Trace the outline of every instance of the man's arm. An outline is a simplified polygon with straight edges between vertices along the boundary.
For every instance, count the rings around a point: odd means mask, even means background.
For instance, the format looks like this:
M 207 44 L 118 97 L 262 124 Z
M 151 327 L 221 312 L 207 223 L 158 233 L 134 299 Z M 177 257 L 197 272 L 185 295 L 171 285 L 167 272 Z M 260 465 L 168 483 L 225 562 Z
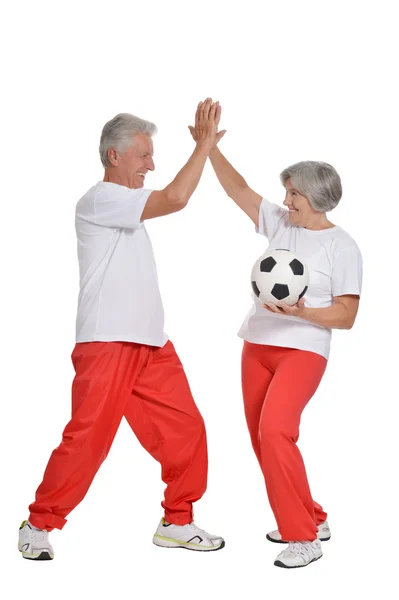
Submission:
M 142 214 L 141 221 L 167 215 L 181 210 L 186 206 L 190 198 L 197 186 L 203 171 L 209 152 L 209 145 L 203 143 L 197 145 L 193 153 L 188 161 L 175 178 L 167 187 L 162 190 L 152 192 L 148 198 Z
M 195 118 L 196 148 L 186 164 L 177 175 L 173 181 L 165 188 L 159 191 L 153 191 L 148 198 L 142 214 L 141 221 L 167 215 L 181 210 L 186 206 L 190 198 L 197 186 L 210 150 L 215 143 L 217 129 L 216 120 L 216 113 L 217 103 L 213 103 L 209 97 L 205 102 L 200 102 L 197 109 Z

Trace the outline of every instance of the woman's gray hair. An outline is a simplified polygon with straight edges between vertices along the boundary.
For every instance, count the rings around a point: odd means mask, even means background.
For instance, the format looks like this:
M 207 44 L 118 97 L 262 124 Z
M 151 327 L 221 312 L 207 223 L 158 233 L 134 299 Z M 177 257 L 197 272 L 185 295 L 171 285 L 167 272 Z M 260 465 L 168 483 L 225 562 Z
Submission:
M 326 163 L 317 161 L 305 161 L 294 164 L 283 170 L 279 177 L 284 186 L 289 177 L 294 186 L 302 195 L 306 197 L 313 208 L 320 212 L 328 212 L 334 209 L 338 204 L 342 196 L 342 187 L 340 178 L 336 170 L 330 165 Z
M 104 168 L 111 166 L 108 157 L 108 150 L 113 148 L 121 154 L 127 151 L 132 144 L 134 135 L 143 134 L 151 137 L 157 132 L 157 128 L 154 123 L 141 119 L 133 115 L 126 113 L 120 113 L 105 124 L 102 131 L 99 149 L 100 157 Z

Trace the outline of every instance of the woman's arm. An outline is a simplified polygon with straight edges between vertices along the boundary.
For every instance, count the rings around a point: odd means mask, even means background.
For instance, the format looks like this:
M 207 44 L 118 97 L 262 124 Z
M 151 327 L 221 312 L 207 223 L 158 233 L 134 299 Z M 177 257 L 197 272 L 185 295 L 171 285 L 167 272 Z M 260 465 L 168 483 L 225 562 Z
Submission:
M 304 319 L 313 323 L 327 328 L 346 329 L 351 329 L 354 324 L 358 310 L 359 304 L 359 296 L 345 295 L 347 296 L 339 296 L 334 298 L 334 302 L 332 306 L 324 308 L 315 308 L 303 307 L 299 316 Z
M 266 309 L 276 313 L 299 317 L 317 325 L 327 328 L 336 329 L 351 329 L 355 321 L 359 305 L 359 296 L 354 295 L 335 296 L 333 306 L 322 308 L 312 308 L 304 306 L 305 300 L 301 299 L 297 305 L 290 306 L 283 302 L 280 302 L 278 307 L 272 304 L 264 305 Z
M 254 192 L 248 185 L 243 177 L 237 172 L 220 151 L 217 144 L 227 131 L 223 130 L 216 134 L 215 144 L 209 153 L 209 158 L 219 181 L 229 197 L 233 199 L 236 203 L 251 219 L 258 228 L 259 226 L 259 210 L 262 200 L 262 196 Z M 221 116 L 222 109 L 217 101 L 215 119 L 217 128 L 218 128 Z M 192 136 L 197 143 L 198 137 L 196 131 L 192 126 L 188 126 Z
M 258 228 L 259 224 L 259 210 L 262 200 L 262 196 L 253 191 L 248 185 L 244 179 L 234 168 L 216 146 L 215 148 L 210 151 L 209 156 L 212 165 L 219 181 L 229 197 L 233 199 L 236 203 L 251 219 Z

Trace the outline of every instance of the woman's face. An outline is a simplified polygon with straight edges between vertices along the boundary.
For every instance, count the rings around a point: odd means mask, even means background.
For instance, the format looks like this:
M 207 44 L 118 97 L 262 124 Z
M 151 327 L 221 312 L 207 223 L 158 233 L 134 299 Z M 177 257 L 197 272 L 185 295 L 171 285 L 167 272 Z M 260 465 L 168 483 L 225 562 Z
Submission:
M 299 192 L 293 185 L 290 178 L 285 181 L 286 194 L 285 199 L 283 204 L 288 208 L 289 214 L 290 222 L 298 226 L 306 227 L 306 225 L 310 218 L 314 217 L 315 213 L 317 213 L 310 204 L 307 198 L 301 194 Z

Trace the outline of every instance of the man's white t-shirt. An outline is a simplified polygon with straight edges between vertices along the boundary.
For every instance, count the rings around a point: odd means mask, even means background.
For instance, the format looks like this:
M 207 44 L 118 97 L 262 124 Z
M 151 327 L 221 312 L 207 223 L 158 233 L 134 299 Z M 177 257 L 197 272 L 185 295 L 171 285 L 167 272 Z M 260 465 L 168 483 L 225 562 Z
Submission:
M 76 342 L 109 341 L 124 341 L 162 347 L 168 339 L 164 331 L 164 314 L 152 245 L 141 217 L 145 204 L 152 190 L 132 189 L 117 184 L 100 181 L 83 196 L 77 204 L 75 225 L 77 234 L 80 284 L 76 325 Z
M 319 308 L 332 306 L 334 297 L 344 295 L 360 295 L 362 284 L 362 257 L 360 251 L 353 238 L 339 226 L 315 231 L 290 224 L 288 211 L 263 198 L 259 212 L 259 225 L 258 232 L 268 238 L 270 250 L 279 248 L 291 250 L 307 265 L 309 272 L 309 287 L 304 297 L 306 307 Z M 266 310 L 254 294 L 254 305 L 248 314 L 238 334 L 243 339 L 253 343 L 301 349 L 317 353 L 328 359 L 330 350 L 331 330 L 311 323 L 301 318 L 273 313 Z

